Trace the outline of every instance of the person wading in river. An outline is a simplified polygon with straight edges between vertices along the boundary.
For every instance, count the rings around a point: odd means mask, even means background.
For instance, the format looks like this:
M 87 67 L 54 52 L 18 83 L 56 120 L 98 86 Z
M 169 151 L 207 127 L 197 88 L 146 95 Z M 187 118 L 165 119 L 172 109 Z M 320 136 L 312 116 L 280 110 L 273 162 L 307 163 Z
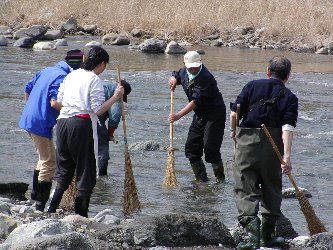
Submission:
M 108 163 L 109 158 L 110 160 L 109 147 L 109 142 L 114 140 L 114 132 L 118 127 L 121 117 L 121 103 L 119 100 L 113 104 L 108 110 L 108 111 L 98 117 L 99 121 L 97 126 L 98 138 L 98 166 L 99 176 L 103 176 L 107 175 Z M 105 100 L 108 100 L 114 94 L 117 84 L 105 83 L 103 85 L 105 93 Z M 127 96 L 131 91 L 131 87 L 129 83 L 124 80 L 121 80 L 121 84 L 124 88 L 124 92 L 123 101 L 127 103 Z M 106 120 L 108 120 L 108 126 L 106 126 Z
M 51 183 L 55 170 L 55 150 L 52 138 L 53 128 L 56 123 L 56 119 L 59 114 L 59 107 L 56 101 L 57 97 L 58 89 L 65 76 L 73 70 L 79 68 L 83 60 L 84 54 L 81 50 L 69 50 L 65 58 L 66 62 L 62 61 L 58 62 L 55 66 L 46 68 L 36 73 L 32 79 L 26 83 L 24 90 L 26 103 L 19 122 L 19 127 L 27 131 L 34 142 L 38 155 L 38 160 L 36 168 L 33 175 L 33 185 L 31 193 L 31 199 L 36 201 L 36 209 L 42 212 L 48 199 L 52 183 Z
M 205 165 L 202 158 L 204 152 L 206 162 L 211 163 L 217 181 L 222 181 L 225 179 L 223 163 L 221 157 L 220 149 L 222 144 L 226 118 L 226 109 L 222 95 L 219 90 L 215 78 L 202 63 L 200 55 L 195 51 L 188 51 L 184 57 L 184 66 L 178 71 L 174 71 L 169 79 L 169 86 L 172 91 L 176 88 L 176 85 L 182 85 L 184 91 L 187 96 L 189 103 L 182 109 L 178 112 L 169 115 L 169 122 L 173 122 L 178 120 L 193 110 L 194 114 L 192 122 L 189 129 L 187 140 L 185 146 L 185 156 L 189 159 L 196 181 L 207 182 L 208 179 Z
M 55 176 L 56 187 L 53 193 L 48 210 L 49 213 L 54 213 L 59 205 L 65 190 L 68 188 L 75 174 L 77 179 L 76 186 L 77 191 L 75 198 L 75 213 L 88 218 L 88 210 L 90 202 L 90 198 L 96 183 L 96 158 L 98 150 L 97 123 L 97 116 L 105 113 L 118 99 L 122 98 L 124 91 L 123 86 L 118 86 L 115 90 L 113 96 L 106 100 L 102 81 L 98 76 L 104 71 L 109 60 L 109 54 L 102 48 L 95 46 L 90 49 L 82 65 L 82 68 L 74 71 L 67 75 L 63 82 L 61 83 L 57 97 L 62 106 L 57 123 L 56 157 L 57 165 Z
M 235 200 L 238 211 L 238 221 L 243 226 L 250 237 L 250 242 L 242 242 L 238 245 L 238 249 L 255 249 L 260 246 L 269 247 L 284 244 L 284 238 L 274 236 L 276 221 L 281 214 L 280 210 L 282 198 L 282 173 L 287 174 L 291 173 L 291 148 L 293 136 L 293 131 L 296 125 L 298 113 L 298 98 L 286 86 L 291 70 L 291 63 L 286 57 L 274 57 L 269 62 L 267 69 L 268 79 L 263 79 L 251 81 L 244 86 L 235 103 L 231 104 L 230 125 L 230 137 L 236 141 L 234 174 L 235 184 Z M 262 128 L 262 123 L 267 126 L 283 157 L 285 164 L 281 164 Z M 242 120 L 240 127 L 236 128 L 237 104 L 240 104 L 240 116 Z M 261 212 L 262 220 L 258 217 L 259 203 L 261 203 Z

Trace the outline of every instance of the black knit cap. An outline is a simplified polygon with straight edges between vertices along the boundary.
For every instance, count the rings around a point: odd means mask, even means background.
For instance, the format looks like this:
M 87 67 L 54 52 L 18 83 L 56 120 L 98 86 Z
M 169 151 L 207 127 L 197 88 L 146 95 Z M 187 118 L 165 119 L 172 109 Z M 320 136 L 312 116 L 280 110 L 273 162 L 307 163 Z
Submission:
M 127 102 L 127 95 L 131 92 L 131 88 L 130 84 L 126 81 L 125 80 L 121 80 L 121 85 L 123 86 L 124 90 L 123 101 L 126 102 Z

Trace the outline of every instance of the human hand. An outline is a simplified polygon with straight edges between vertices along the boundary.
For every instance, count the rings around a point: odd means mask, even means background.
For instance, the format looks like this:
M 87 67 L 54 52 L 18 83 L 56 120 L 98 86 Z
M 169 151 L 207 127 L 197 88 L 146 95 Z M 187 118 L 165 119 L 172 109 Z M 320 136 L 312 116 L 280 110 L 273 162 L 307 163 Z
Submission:
M 116 88 L 113 96 L 118 100 L 118 99 L 122 98 L 124 94 L 124 90 L 123 86 L 117 86 L 117 88 Z
M 180 116 L 177 114 L 170 114 L 168 118 L 169 122 L 172 123 L 180 119 Z
M 175 77 L 173 76 L 172 75 L 169 79 L 168 83 L 169 85 L 170 90 L 174 91 L 176 87 L 177 83 L 177 81 Z
M 282 173 L 288 175 L 291 173 L 292 169 L 290 158 L 291 157 L 283 156 L 283 163 L 285 164 L 281 164 Z
M 230 131 L 230 138 L 234 140 L 235 143 L 236 141 L 236 136 L 235 138 L 236 132 L 234 131 Z

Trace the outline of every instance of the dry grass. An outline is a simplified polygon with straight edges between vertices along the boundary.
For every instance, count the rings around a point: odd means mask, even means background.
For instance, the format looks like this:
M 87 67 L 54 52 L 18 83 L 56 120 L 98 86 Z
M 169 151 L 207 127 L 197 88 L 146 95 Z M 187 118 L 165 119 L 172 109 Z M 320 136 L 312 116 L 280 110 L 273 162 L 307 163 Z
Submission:
M 274 40 L 291 39 L 299 41 L 314 43 L 333 38 L 333 5 L 332 0 L 235 0 L 212 0 L 200 1 L 190 0 L 186 1 L 174 0 L 165 1 L 161 0 L 130 0 L 126 1 L 106 0 L 89 1 L 85 0 L 74 0 L 70 1 L 64 0 L 0 0 L 0 24 L 14 26 L 20 24 L 26 26 L 34 24 L 47 24 L 53 27 L 57 27 L 72 15 L 76 17 L 80 25 L 89 24 L 95 24 L 101 29 L 107 31 L 129 32 L 134 28 L 141 28 L 152 32 L 157 35 L 163 35 L 167 38 L 178 37 L 193 39 L 211 34 L 215 31 L 231 30 L 239 26 L 251 26 L 255 28 L 264 28 L 266 37 Z

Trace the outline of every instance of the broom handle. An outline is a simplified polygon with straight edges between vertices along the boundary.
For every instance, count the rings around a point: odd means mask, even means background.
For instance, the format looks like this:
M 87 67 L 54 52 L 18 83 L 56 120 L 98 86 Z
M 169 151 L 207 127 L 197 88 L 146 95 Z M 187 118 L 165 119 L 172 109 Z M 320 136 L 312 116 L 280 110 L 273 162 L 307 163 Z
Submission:
M 173 148 L 173 122 L 171 122 L 170 125 L 170 148 Z M 174 106 L 173 100 L 173 96 L 174 92 L 175 91 L 171 90 L 170 95 L 170 114 L 174 113 L 173 112 L 173 104 Z
M 122 97 L 121 99 L 121 106 L 122 116 L 123 126 L 124 140 L 124 144 L 127 145 L 127 139 L 126 126 L 125 115 L 124 102 Z M 122 86 L 121 82 L 120 73 L 119 65 L 117 65 L 117 72 L 118 82 L 118 86 Z
M 279 159 L 281 164 L 285 164 L 285 161 L 284 163 L 283 158 L 280 153 L 275 143 L 268 130 L 264 124 L 262 124 L 262 127 L 270 142 L 275 152 Z M 296 193 L 300 193 L 299 189 L 296 183 L 291 175 L 292 174 L 288 174 L 288 177 L 292 184 L 295 189 Z

